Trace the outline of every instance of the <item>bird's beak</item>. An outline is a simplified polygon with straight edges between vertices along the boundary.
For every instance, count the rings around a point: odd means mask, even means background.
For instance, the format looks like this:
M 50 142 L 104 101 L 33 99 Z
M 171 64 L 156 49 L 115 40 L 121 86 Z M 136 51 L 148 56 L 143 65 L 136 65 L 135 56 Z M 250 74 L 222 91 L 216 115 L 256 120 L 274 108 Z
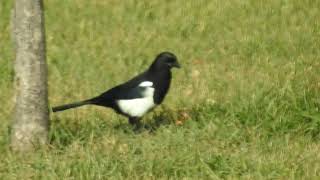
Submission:
M 181 68 L 181 66 L 178 62 L 174 62 L 176 63 L 172 64 L 172 67 Z

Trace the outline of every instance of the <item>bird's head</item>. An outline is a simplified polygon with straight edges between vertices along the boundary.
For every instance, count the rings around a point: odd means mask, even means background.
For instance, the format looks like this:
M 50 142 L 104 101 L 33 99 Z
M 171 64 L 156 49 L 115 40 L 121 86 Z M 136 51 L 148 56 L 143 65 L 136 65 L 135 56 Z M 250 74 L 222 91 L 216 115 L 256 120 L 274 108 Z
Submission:
M 172 68 L 179 68 L 181 67 L 178 61 L 176 56 L 172 53 L 168 52 L 163 52 L 158 55 L 157 56 L 152 64 L 150 68 L 153 69 L 162 70 L 166 69 L 170 70 Z

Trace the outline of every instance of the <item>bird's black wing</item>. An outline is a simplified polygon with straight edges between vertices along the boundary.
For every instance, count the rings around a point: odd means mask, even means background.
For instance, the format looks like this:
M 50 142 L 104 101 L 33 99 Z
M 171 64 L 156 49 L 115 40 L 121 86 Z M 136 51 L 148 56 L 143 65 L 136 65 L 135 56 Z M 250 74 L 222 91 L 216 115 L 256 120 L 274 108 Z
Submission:
M 148 81 L 147 80 L 146 72 L 143 73 L 128 81 L 124 83 L 114 87 L 107 91 L 101 94 L 99 97 L 104 99 L 107 100 L 132 99 L 141 98 L 143 97 L 143 93 L 145 89 L 145 87 L 140 87 L 139 84 L 144 81 Z

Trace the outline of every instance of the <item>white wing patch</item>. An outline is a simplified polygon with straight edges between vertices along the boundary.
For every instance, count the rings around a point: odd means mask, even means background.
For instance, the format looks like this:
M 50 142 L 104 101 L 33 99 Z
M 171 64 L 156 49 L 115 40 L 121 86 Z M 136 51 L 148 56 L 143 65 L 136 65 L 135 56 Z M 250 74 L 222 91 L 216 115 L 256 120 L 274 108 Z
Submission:
M 145 91 L 143 93 L 144 97 L 143 98 L 139 98 L 126 100 L 118 100 L 117 103 L 123 113 L 130 115 L 128 116 L 137 117 L 141 117 L 154 107 L 155 107 L 155 104 L 153 98 L 154 92 L 154 88 L 147 86 L 145 85 L 150 85 L 152 86 L 153 83 L 148 81 L 144 81 L 146 82 L 142 82 L 139 86 L 144 85 L 143 87 L 147 87 Z
M 152 87 L 153 86 L 153 82 L 149 81 L 145 81 L 141 83 L 138 85 L 141 87 Z

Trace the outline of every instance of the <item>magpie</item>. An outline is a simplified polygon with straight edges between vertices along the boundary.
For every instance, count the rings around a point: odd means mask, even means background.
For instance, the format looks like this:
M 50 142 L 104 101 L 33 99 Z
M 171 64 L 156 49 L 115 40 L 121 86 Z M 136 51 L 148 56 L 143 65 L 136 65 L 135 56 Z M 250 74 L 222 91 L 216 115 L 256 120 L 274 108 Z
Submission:
M 114 87 L 99 95 L 93 98 L 82 101 L 55 107 L 51 108 L 53 112 L 63 111 L 69 109 L 79 107 L 85 105 L 94 105 L 101 106 L 113 109 L 116 113 L 126 116 L 128 120 L 131 125 L 139 125 L 140 120 L 145 114 L 153 109 L 158 105 L 162 103 L 170 87 L 172 77 L 171 70 L 173 68 L 181 68 L 177 58 L 173 53 L 169 52 L 163 52 L 156 56 L 156 57 L 152 64 L 151 64 L 147 70 L 128 81 L 124 83 Z

